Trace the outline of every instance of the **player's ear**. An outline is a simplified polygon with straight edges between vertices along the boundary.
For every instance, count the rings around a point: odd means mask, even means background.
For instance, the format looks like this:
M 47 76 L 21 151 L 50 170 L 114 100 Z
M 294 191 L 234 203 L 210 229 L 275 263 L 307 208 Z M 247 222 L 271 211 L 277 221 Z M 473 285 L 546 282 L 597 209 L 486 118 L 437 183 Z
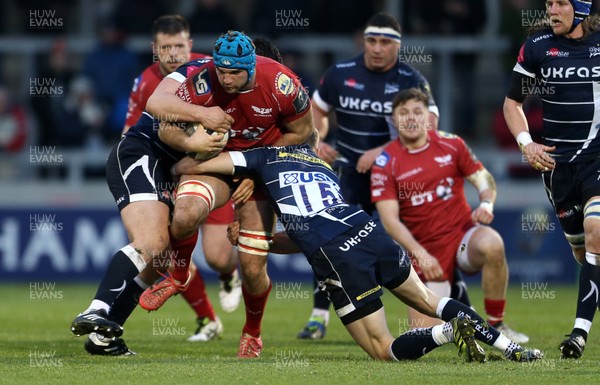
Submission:
M 192 51 L 193 43 L 193 39 L 189 39 L 188 42 L 189 50 Z

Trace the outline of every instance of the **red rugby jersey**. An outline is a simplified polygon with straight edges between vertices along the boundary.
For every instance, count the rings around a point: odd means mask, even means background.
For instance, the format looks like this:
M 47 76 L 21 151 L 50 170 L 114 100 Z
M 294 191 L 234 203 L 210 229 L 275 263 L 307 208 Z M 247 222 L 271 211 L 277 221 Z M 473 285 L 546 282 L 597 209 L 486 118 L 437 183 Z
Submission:
M 464 234 L 473 224 L 471 217 L 472 208 L 468 205 L 464 192 L 464 178 L 474 173 L 483 167 L 461 138 L 455 135 L 437 131 L 429 133 L 428 142 L 424 147 L 410 151 L 397 140 L 388 145 L 380 157 L 376 160 L 371 172 L 371 193 L 373 202 L 385 200 L 398 200 L 400 207 L 400 218 L 414 237 L 429 253 L 437 258 L 443 266 L 452 267 L 458 246 Z
M 218 106 L 235 119 L 225 150 L 241 150 L 254 147 L 271 145 L 282 136 L 282 123 L 293 121 L 301 117 L 309 111 L 309 97 L 295 73 L 284 65 L 265 57 L 257 56 L 256 72 L 256 81 L 253 89 L 235 94 L 228 94 L 221 86 L 217 78 L 214 62 L 208 62 L 188 74 L 187 80 L 180 87 L 177 93 L 179 97 L 187 102 L 208 107 Z
M 145 108 L 149 98 L 165 76 L 160 71 L 158 62 L 155 62 L 146 68 L 134 81 L 130 94 L 128 102 L 128 109 L 126 117 L 125 125 L 129 127 L 135 125 Z M 211 57 L 203 54 L 191 53 L 190 61 L 209 57 Z

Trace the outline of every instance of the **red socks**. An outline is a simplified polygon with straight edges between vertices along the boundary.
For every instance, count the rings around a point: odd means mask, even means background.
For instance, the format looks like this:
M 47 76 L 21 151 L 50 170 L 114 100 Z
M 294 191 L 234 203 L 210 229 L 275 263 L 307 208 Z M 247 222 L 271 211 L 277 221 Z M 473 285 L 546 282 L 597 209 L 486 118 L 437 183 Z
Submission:
M 505 307 L 506 301 L 505 299 L 488 299 L 487 297 L 484 301 L 484 305 L 485 311 L 488 317 L 488 321 L 491 326 L 494 326 L 502 322 L 504 314 Z
M 197 242 L 199 233 L 197 230 L 192 236 L 182 240 L 176 240 L 171 237 L 171 247 L 173 251 L 172 269 L 171 276 L 182 284 L 187 281 L 189 268 L 191 263 L 192 254 Z
M 246 291 L 244 285 L 242 285 L 242 290 L 246 312 L 246 322 L 243 328 L 242 332 L 250 335 L 256 338 L 260 337 L 261 327 L 261 323 L 268 296 L 273 285 L 270 282 L 268 289 L 260 295 L 254 296 Z
M 193 277 L 186 291 L 183 291 L 181 294 L 196 313 L 198 318 L 208 317 L 212 321 L 216 321 L 216 316 L 214 310 L 205 290 L 205 285 L 199 271 L 193 276 Z

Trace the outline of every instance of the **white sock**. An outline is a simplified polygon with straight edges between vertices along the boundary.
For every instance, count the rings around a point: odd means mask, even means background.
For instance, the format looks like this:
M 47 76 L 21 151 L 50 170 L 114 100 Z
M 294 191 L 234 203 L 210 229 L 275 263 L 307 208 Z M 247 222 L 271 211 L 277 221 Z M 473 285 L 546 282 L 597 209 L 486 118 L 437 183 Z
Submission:
M 494 342 L 493 346 L 503 352 L 503 354 L 507 357 L 509 357 L 515 349 L 522 349 L 522 348 L 519 344 L 514 342 L 507 337 L 502 334 L 500 334 L 500 335 L 496 341 Z
M 102 309 L 106 311 L 108 313 L 110 310 L 110 306 L 106 303 L 102 301 L 94 299 L 91 303 L 90 305 L 82 314 L 87 312 L 91 310 L 97 310 Z
M 311 317 L 320 317 L 324 319 L 325 326 L 327 326 L 329 322 L 329 311 L 330 310 L 326 309 L 313 308 L 311 315 Z
M 454 340 L 453 328 L 450 322 L 447 322 L 441 325 L 437 325 L 433 326 L 431 330 L 433 339 L 435 343 L 441 346 L 442 345 L 453 342 Z

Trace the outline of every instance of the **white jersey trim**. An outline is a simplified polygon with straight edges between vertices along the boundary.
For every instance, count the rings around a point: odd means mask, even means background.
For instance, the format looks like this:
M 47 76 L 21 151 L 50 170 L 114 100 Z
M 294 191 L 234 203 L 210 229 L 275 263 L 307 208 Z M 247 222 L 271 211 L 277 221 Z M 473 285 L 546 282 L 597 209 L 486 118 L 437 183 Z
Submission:
M 517 72 L 529 77 L 534 78 L 536 77 L 534 73 L 529 72 L 526 70 L 517 62 L 514 68 L 513 67 L 513 71 Z
M 331 106 L 320 97 L 318 90 L 315 90 L 312 97 L 312 101 L 322 110 L 328 113 L 331 109 Z
M 584 105 L 595 104 L 592 102 L 563 102 L 553 101 L 546 99 L 542 98 L 541 100 L 546 103 L 562 105 Z
M 588 135 L 587 139 L 582 146 L 570 160 L 570 162 L 574 160 L 582 151 L 588 148 L 590 144 L 597 136 L 600 129 L 600 86 L 597 82 L 593 82 L 593 100 L 595 108 Z
M 238 151 L 230 151 L 228 153 L 234 165 L 234 166 L 247 168 L 247 162 L 245 157 L 242 152 Z
M 166 76 L 168 77 L 166 78 L 170 78 L 180 83 L 183 83 L 186 79 L 187 78 L 183 75 L 175 71 Z

